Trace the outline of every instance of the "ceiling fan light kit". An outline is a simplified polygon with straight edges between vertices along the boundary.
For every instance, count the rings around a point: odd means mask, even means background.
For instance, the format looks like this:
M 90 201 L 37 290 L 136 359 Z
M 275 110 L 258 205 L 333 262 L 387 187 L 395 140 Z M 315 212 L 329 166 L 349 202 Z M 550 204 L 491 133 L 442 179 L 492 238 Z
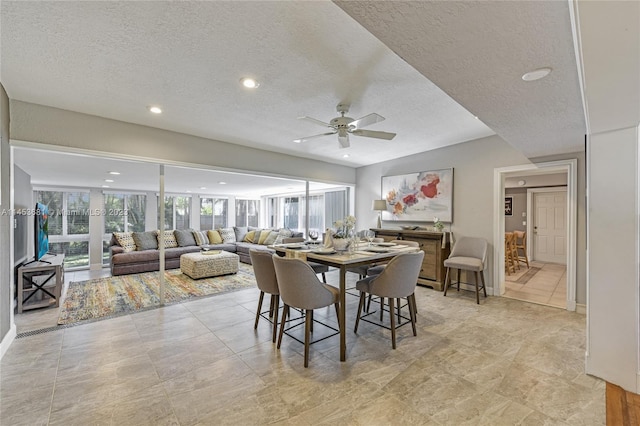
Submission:
M 299 117 L 299 119 L 303 119 L 325 127 L 330 127 L 332 131 L 324 133 L 293 140 L 297 143 L 305 142 L 311 139 L 331 135 L 338 134 L 338 141 L 341 148 L 348 148 L 350 145 L 349 134 L 366 137 L 388 140 L 392 139 L 397 135 L 394 133 L 378 131 L 364 130 L 362 128 L 385 120 L 385 118 L 375 113 L 369 114 L 356 120 L 345 115 L 349 110 L 349 104 L 341 103 L 337 105 L 337 110 L 341 115 L 333 119 L 328 123 L 307 116 Z

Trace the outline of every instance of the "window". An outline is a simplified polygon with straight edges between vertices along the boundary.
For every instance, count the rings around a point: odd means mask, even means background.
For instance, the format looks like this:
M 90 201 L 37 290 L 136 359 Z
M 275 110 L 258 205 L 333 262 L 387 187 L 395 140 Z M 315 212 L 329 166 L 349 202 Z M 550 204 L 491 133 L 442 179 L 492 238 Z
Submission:
M 259 227 L 259 218 L 260 200 L 244 200 L 236 199 L 236 226 L 250 226 Z
M 328 227 L 332 226 L 335 220 L 344 218 L 346 215 L 346 190 L 340 190 L 309 195 L 309 230 L 315 230 L 321 233 Z M 267 218 L 269 227 L 284 227 L 299 231 L 305 231 L 306 211 L 306 198 L 303 194 L 298 196 L 274 197 L 267 198 Z
M 200 203 L 200 230 L 206 230 L 220 228 L 225 228 L 227 224 L 228 199 L 206 198 L 201 198 Z
M 165 196 L 164 205 L 165 218 L 164 227 L 165 230 L 184 229 L 190 229 L 190 214 L 191 196 Z M 160 210 L 158 210 L 158 223 L 160 223 Z
M 65 268 L 85 267 L 89 265 L 89 223 L 90 211 L 88 191 L 70 191 L 34 191 L 34 197 L 37 202 L 47 205 L 49 212 L 49 252 L 57 254 L 65 254 Z
M 144 232 L 145 230 L 146 195 L 117 193 L 104 193 L 104 206 L 103 208 L 104 216 L 103 255 L 103 264 L 109 264 L 109 243 L 113 232 Z

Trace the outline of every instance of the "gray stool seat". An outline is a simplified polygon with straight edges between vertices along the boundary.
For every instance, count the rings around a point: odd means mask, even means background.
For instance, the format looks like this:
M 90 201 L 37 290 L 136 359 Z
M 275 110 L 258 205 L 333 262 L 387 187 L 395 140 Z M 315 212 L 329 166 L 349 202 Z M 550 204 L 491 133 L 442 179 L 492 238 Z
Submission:
M 445 297 L 452 280 L 451 273 L 452 268 L 457 270 L 457 290 L 460 291 L 460 279 L 462 270 L 473 272 L 475 276 L 475 287 L 477 304 L 479 304 L 479 293 L 482 288 L 485 298 L 487 297 L 485 280 L 483 271 L 485 266 L 487 253 L 487 242 L 483 238 L 463 237 L 457 241 L 452 250 L 448 259 L 444 260 L 444 265 L 447 269 L 444 287 L 444 295 Z

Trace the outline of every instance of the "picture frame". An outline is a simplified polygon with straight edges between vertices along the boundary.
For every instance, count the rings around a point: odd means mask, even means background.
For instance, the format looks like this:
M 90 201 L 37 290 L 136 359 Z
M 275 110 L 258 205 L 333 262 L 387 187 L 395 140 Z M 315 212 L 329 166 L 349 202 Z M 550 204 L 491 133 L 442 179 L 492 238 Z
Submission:
M 389 221 L 434 222 L 436 218 L 445 223 L 451 223 L 453 219 L 453 168 L 423 171 L 391 176 L 382 176 L 381 181 L 381 198 L 387 200 L 387 210 L 382 212 L 382 219 Z
M 505 216 L 512 216 L 513 214 L 513 197 L 505 197 Z

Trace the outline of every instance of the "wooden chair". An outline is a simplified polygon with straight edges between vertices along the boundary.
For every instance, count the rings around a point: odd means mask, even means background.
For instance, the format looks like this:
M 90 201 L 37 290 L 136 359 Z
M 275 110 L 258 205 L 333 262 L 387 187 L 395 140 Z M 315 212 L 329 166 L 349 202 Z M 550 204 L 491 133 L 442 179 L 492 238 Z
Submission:
M 531 268 L 530 267 L 527 254 L 526 239 L 526 232 L 520 231 L 514 231 L 514 240 L 516 256 L 517 263 L 524 262 L 527 266 L 527 268 Z M 522 251 L 522 255 L 520 255 L 520 251 Z
M 516 273 L 515 267 L 516 263 L 513 256 L 513 248 L 514 234 L 511 232 L 505 232 L 505 243 L 504 247 L 505 263 L 505 269 L 508 275 L 511 275 L 511 272 Z

